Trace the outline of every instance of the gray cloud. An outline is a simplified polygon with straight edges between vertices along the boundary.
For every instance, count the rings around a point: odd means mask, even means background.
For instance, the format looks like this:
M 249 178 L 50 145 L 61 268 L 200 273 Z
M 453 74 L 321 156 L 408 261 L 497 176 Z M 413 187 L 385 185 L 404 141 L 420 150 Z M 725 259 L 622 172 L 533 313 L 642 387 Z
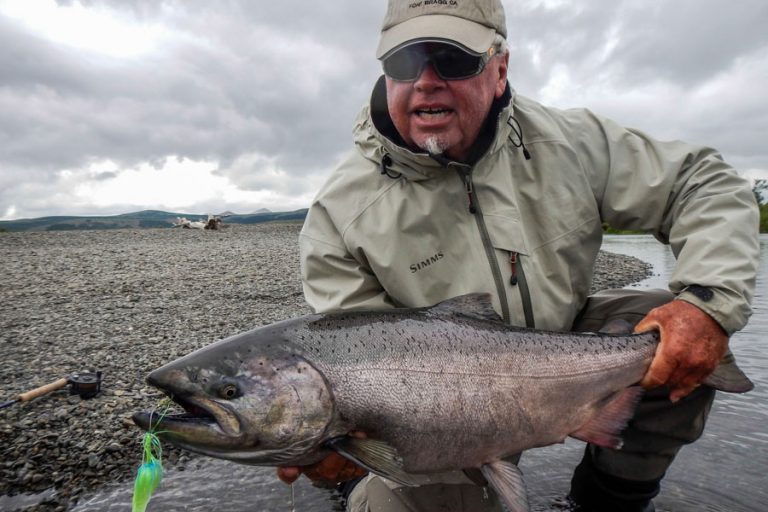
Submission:
M 569 77 L 567 88 L 558 99 L 558 105 L 565 107 L 587 106 L 624 124 L 641 128 L 661 138 L 679 138 L 716 147 L 735 165 L 744 169 L 762 169 L 768 178 L 768 161 L 764 141 L 768 139 L 768 17 L 768 4 L 759 0 L 746 0 L 737 4 L 691 0 L 656 2 L 595 0 L 588 3 L 556 2 L 548 9 L 543 2 L 532 1 L 507 7 L 511 47 L 510 81 L 524 94 L 539 98 L 556 70 L 564 70 Z
M 244 190 L 272 190 L 297 196 L 310 193 L 351 146 L 350 125 L 381 70 L 373 55 L 386 3 L 342 1 L 321 3 L 290 0 L 279 2 L 136 1 L 90 0 L 79 2 L 93 9 L 111 9 L 130 22 L 165 28 L 163 43 L 151 53 L 137 58 L 115 59 L 55 43 L 0 15 L 0 140 L 0 216 L 15 204 L 19 216 L 69 211 L 67 190 L 60 171 L 85 168 L 107 159 L 123 169 L 150 163 L 159 169 L 169 155 L 218 163 L 217 174 L 228 177 Z M 557 98 L 560 106 L 588 106 L 617 120 L 665 136 L 687 139 L 719 147 L 739 167 L 768 170 L 765 142 L 768 138 L 767 84 L 768 6 L 761 0 L 745 0 L 728 7 L 716 0 L 563 2 L 505 1 L 512 49 L 509 81 L 523 94 L 544 99 L 558 70 L 568 73 L 568 89 Z M 85 173 L 65 183 L 112 180 L 121 172 L 111 169 L 102 173 Z

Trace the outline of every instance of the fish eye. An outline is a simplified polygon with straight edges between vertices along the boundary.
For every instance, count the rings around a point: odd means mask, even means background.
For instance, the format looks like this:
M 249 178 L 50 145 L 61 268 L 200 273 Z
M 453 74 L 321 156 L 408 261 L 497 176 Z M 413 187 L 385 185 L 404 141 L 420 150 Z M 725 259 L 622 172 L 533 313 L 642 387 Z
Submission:
M 238 387 L 235 383 L 226 383 L 219 388 L 218 393 L 221 398 L 230 400 L 238 397 L 241 395 L 240 391 Z

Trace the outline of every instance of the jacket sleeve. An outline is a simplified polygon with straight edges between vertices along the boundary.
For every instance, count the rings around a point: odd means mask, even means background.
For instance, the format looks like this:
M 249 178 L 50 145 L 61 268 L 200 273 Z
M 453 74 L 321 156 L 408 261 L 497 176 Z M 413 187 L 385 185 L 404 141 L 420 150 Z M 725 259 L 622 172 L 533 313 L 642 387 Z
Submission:
M 653 139 L 640 131 L 624 128 L 608 120 L 597 117 L 587 111 L 575 111 L 567 116 L 581 116 L 582 129 L 575 135 L 577 151 L 590 180 L 604 221 L 616 228 L 649 232 L 662 242 L 670 245 L 677 261 L 669 284 L 670 289 L 680 299 L 694 304 L 712 316 L 729 335 L 743 327 L 750 316 L 759 256 L 759 211 L 749 184 L 712 149 L 690 145 L 679 141 L 664 142 Z M 576 128 L 576 119 L 570 118 L 571 128 Z
M 347 248 L 339 231 L 322 205 L 317 202 L 310 208 L 299 239 L 302 283 L 305 299 L 316 313 L 339 310 L 362 309 L 387 309 L 395 307 L 380 283 L 367 264 L 362 256 L 355 257 Z

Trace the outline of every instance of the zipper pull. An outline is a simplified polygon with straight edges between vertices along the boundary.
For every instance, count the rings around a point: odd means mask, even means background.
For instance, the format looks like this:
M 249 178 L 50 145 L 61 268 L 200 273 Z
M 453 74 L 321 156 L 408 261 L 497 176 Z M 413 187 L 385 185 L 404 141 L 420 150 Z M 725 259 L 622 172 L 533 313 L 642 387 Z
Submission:
M 472 214 L 476 214 L 477 210 L 474 204 L 473 197 L 473 190 L 471 178 L 468 174 L 462 174 L 462 178 L 464 182 L 468 198 L 468 211 Z
M 511 252 L 510 255 L 511 275 L 510 280 L 510 284 L 515 287 L 518 283 L 517 272 L 517 261 L 518 253 L 514 252 Z

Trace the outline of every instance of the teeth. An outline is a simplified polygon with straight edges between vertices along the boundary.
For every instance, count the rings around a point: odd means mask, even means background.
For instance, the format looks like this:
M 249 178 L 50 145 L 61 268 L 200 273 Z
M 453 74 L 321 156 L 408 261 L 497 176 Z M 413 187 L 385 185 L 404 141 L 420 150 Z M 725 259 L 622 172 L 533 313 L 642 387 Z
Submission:
M 450 111 L 446 109 L 423 109 L 417 111 L 417 115 L 424 117 L 436 117 L 448 114 Z

